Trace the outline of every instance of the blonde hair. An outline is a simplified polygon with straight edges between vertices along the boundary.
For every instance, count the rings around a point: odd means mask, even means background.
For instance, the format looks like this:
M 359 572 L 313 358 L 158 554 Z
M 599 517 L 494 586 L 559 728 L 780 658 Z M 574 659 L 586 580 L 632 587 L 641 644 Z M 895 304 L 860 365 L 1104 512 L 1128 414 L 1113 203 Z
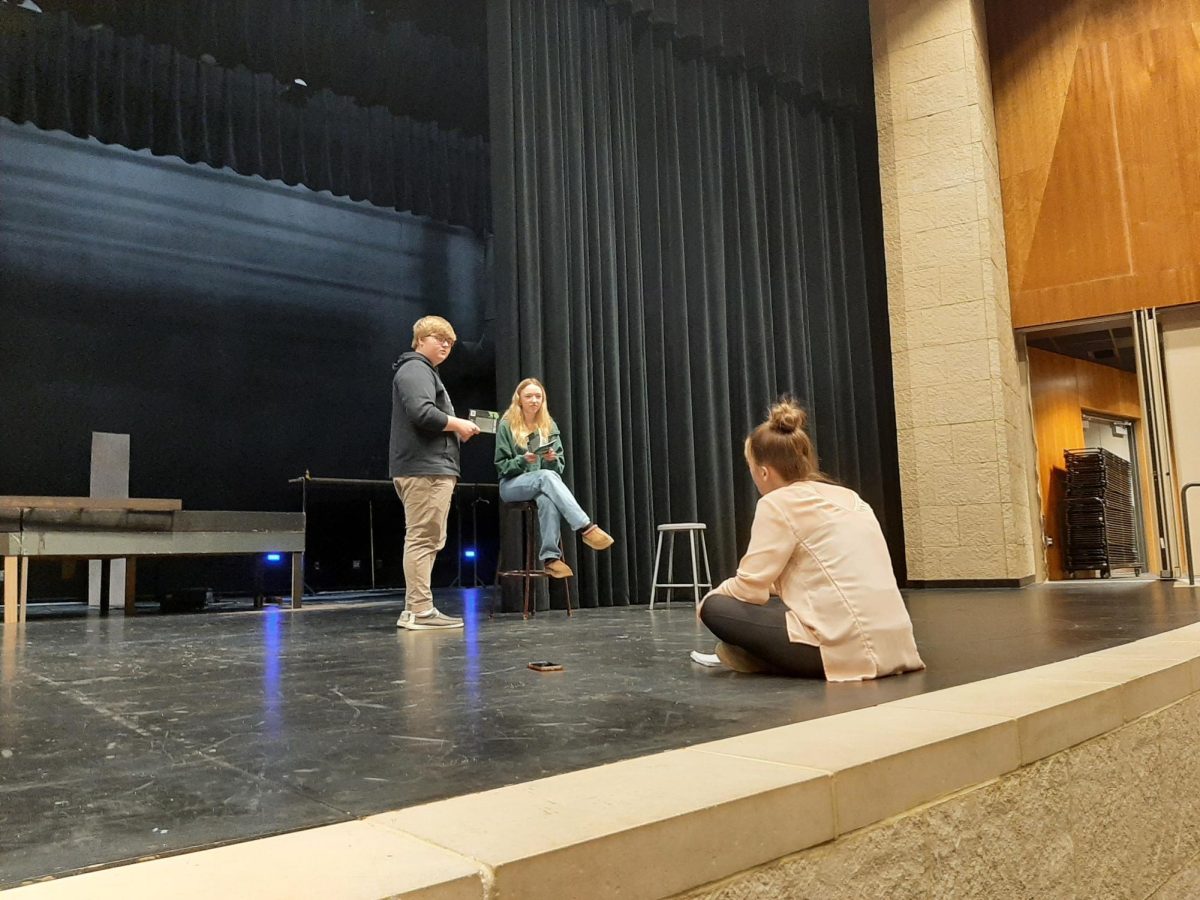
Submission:
M 413 326 L 413 335 L 412 348 L 415 350 L 423 339 L 432 335 L 442 335 L 449 338 L 453 342 L 457 342 L 457 336 L 452 326 L 445 318 L 438 316 L 425 316 L 416 321 Z
M 805 429 L 807 414 L 791 397 L 786 395 L 770 407 L 768 419 L 755 428 L 746 439 L 744 447 L 745 458 L 750 465 L 770 466 L 786 481 L 791 482 L 811 480 L 829 482 L 830 478 L 820 471 L 812 441 Z
M 519 383 L 514 391 L 510 405 L 503 417 L 512 432 L 517 445 L 523 447 L 527 446 L 529 438 L 536 430 L 543 442 L 548 439 L 554 423 L 548 411 L 548 400 L 546 390 L 537 378 L 526 378 Z M 521 392 L 530 386 L 537 386 L 542 392 L 542 403 L 532 429 L 526 424 L 520 398 Z

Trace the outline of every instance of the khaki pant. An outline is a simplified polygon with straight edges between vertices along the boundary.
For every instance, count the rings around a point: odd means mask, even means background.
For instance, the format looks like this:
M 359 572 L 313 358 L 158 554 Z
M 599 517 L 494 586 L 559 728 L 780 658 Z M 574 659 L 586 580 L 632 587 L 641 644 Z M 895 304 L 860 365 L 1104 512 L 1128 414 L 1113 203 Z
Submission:
M 406 584 L 405 609 L 416 613 L 423 613 L 434 607 L 430 583 L 433 565 L 437 554 L 445 544 L 449 511 L 456 480 L 455 476 L 411 476 L 394 478 L 393 482 L 404 507 L 406 523 L 403 563 Z

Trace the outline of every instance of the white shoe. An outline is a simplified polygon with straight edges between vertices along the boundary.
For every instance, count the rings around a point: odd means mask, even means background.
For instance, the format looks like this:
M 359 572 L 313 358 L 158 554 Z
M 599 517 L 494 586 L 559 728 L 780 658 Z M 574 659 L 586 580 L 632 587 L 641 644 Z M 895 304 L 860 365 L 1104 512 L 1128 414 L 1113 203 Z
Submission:
M 707 654 L 697 650 L 691 650 L 690 657 L 693 662 L 705 667 L 722 667 L 723 663 L 715 653 L 711 654 Z
M 435 608 L 426 613 L 416 614 L 408 610 L 403 611 L 396 622 L 396 627 L 411 630 L 432 630 L 462 628 L 464 624 L 463 619 L 445 615 Z

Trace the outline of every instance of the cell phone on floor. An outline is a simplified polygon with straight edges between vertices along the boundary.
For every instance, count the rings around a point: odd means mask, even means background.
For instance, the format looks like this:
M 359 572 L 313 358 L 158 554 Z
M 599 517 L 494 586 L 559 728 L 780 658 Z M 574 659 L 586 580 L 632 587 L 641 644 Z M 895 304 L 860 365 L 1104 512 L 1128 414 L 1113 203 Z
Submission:
M 528 663 L 528 668 L 540 672 L 554 672 L 563 671 L 563 666 L 557 663 L 548 661 L 532 661 Z

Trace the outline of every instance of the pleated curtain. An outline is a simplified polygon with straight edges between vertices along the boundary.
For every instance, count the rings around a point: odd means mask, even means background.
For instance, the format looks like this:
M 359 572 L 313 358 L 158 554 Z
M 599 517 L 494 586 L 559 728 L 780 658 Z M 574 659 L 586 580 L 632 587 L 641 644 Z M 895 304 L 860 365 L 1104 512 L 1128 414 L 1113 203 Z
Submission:
M 885 295 L 869 253 L 880 254 L 877 180 L 865 202 L 860 194 L 860 145 L 874 133 L 863 128 L 863 84 L 870 85 L 869 43 L 840 47 L 828 4 L 778 4 L 779 23 L 800 29 L 794 44 L 771 31 L 772 4 L 696 3 L 623 3 L 600 0 L 493 0 L 489 7 L 496 282 L 498 402 L 505 405 L 518 379 L 532 375 L 545 381 L 551 411 L 564 431 L 569 459 L 566 477 L 585 508 L 617 538 L 603 555 L 585 551 L 576 558 L 586 606 L 646 602 L 650 590 L 657 524 L 704 522 L 715 581 L 732 573 L 758 499 L 742 458 L 743 439 L 780 393 L 792 393 L 808 410 L 823 468 L 871 502 L 895 539 L 899 523 Z M 828 28 L 819 35 L 804 31 L 804 7 L 821 9 L 811 24 Z
M 187 55 L 175 45 L 149 42 L 142 34 L 125 35 L 105 25 L 82 26 L 66 12 L 38 15 L 3 5 L 0 18 L 0 116 L 109 143 L 211 165 L 424 216 L 486 234 L 491 228 L 489 150 L 486 138 L 395 113 L 385 105 L 367 105 L 313 81 L 305 91 L 274 72 L 253 71 Z M 259 36 L 259 55 L 300 61 L 306 58 L 287 39 L 268 40 L 269 28 Z M 281 71 L 305 71 L 297 63 L 287 63 Z M 338 70 L 357 69 L 343 59 Z

